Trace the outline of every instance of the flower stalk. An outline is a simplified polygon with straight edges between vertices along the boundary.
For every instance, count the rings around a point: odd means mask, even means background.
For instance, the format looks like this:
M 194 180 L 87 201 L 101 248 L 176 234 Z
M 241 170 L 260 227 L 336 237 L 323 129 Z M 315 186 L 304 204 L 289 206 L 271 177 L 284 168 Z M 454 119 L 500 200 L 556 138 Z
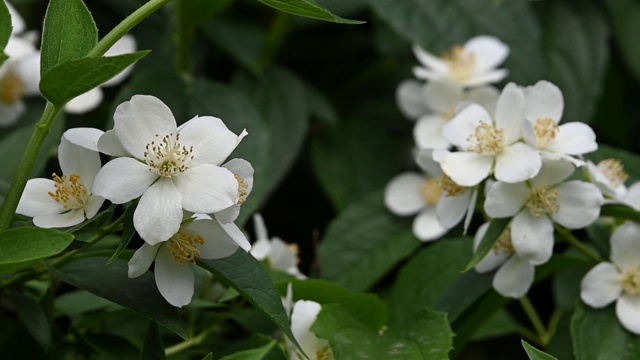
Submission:
M 539 315 L 531 302 L 526 295 L 519 299 L 520 304 L 533 326 L 538 335 L 540 344 L 545 348 L 550 339 L 550 335 L 545 326 Z

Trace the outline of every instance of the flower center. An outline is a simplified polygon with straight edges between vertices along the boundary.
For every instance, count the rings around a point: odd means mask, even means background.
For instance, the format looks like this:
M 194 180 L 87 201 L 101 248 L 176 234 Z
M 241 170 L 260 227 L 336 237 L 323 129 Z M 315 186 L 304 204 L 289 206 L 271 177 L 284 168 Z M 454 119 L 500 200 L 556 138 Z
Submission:
M 597 167 L 613 185 L 615 187 L 617 187 L 624 184 L 628 178 L 628 174 L 624 171 L 624 167 L 619 160 L 610 158 L 611 159 L 606 159 L 598 163 Z
M 622 282 L 622 286 L 624 290 L 627 294 L 634 295 L 640 295 L 640 266 L 635 267 L 625 271 Z
M 466 53 L 463 47 L 459 46 L 455 46 L 442 56 L 442 58 L 448 66 L 454 80 L 461 81 L 467 80 L 471 75 L 475 67 L 475 55 L 472 53 Z
M 153 141 L 146 145 L 146 150 L 144 153 L 145 163 L 155 170 L 160 176 L 167 177 L 172 177 L 184 172 L 188 169 L 187 162 L 195 157 L 193 155 L 193 146 L 188 148 L 179 143 L 179 133 L 173 139 L 173 134 L 165 135 L 159 142 Z M 161 136 L 156 134 L 157 139 Z
M 436 205 L 443 193 L 443 189 L 441 188 L 439 179 L 429 179 L 423 183 L 421 188 L 421 192 L 423 199 L 427 205 Z
M 200 258 L 200 251 L 197 245 L 203 245 L 205 241 L 203 237 L 187 230 L 181 229 L 178 233 L 172 236 L 167 243 L 166 247 L 172 254 L 176 262 L 182 266 L 189 262 L 195 265 L 195 259 Z
M 52 176 L 55 183 L 55 193 L 51 191 L 47 193 L 57 202 L 63 205 L 64 209 L 78 209 L 82 208 L 86 205 L 88 197 L 88 190 L 81 180 L 79 175 L 75 174 L 70 175 L 68 179 L 65 174 L 61 177 L 60 177 L 54 173 Z
M 492 248 L 492 251 L 497 255 L 503 254 L 508 255 L 514 253 L 514 249 L 511 238 L 511 227 L 509 226 L 504 230 L 495 243 Z
M 237 203 L 238 205 L 242 205 L 245 202 L 248 195 L 248 185 L 244 180 L 244 179 L 235 174 L 234 175 L 234 176 L 238 182 L 239 188 L 238 192 L 239 194 L 239 199 Z
M 12 72 L 8 72 L 4 77 L 0 78 L 0 102 L 7 104 L 12 104 L 16 102 L 21 99 L 24 95 L 26 90 L 24 83 L 21 77 L 16 74 Z
M 468 137 L 467 140 L 469 144 L 468 150 L 487 155 L 495 155 L 499 153 L 503 150 L 503 129 L 496 128 L 490 124 L 480 120 L 480 124 L 476 127 L 475 132 Z
M 446 197 L 455 196 L 462 194 L 466 191 L 466 188 L 459 185 L 453 181 L 450 177 L 445 174 L 443 174 L 442 178 L 438 180 L 438 184 L 440 188 L 444 193 Z
M 555 214 L 559 209 L 559 199 L 560 197 L 557 190 L 544 187 L 534 188 L 529 190 L 529 194 L 526 202 L 526 206 L 534 217 L 539 217 L 543 214 Z
M 317 360 L 334 360 L 334 357 L 331 348 L 327 345 L 317 352 L 316 357 L 317 355 Z
M 537 119 L 534 126 L 534 130 L 538 145 L 538 148 L 544 148 L 555 139 L 559 130 L 558 125 L 556 121 L 550 118 L 544 118 L 540 119 Z

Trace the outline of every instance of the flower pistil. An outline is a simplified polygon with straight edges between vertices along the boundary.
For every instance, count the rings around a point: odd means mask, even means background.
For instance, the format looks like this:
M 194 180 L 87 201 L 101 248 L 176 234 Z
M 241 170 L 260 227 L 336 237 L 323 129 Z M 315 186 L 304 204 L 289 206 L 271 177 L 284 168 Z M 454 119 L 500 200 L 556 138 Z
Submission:
M 193 153 L 193 146 L 188 148 L 180 144 L 179 139 L 179 134 L 176 135 L 174 141 L 173 134 L 165 135 L 157 144 L 154 140 L 146 145 L 146 150 L 144 153 L 145 163 L 157 172 L 160 176 L 167 177 L 171 177 L 176 176 L 188 170 L 187 162 L 194 158 Z M 156 134 L 157 139 L 161 136 Z

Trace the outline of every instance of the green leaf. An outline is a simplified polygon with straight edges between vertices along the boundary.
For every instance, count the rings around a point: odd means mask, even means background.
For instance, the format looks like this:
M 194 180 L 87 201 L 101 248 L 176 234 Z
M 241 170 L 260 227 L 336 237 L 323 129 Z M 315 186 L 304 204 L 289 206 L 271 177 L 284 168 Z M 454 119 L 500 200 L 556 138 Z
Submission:
M 274 347 L 277 342 L 273 341 L 259 348 L 255 349 L 241 351 L 224 357 L 219 360 L 264 360 L 271 359 L 270 354 Z
M 72 234 L 66 233 L 51 229 L 46 229 L 31 227 L 25 227 L 6 230 L 0 233 L 0 274 L 7 273 L 24 267 L 34 263 L 41 259 L 56 255 L 60 253 L 70 245 L 74 237 Z
M 323 280 L 315 279 L 308 279 L 304 280 L 296 280 L 278 283 L 277 287 L 281 294 L 286 294 L 288 284 L 292 284 L 293 300 L 311 300 L 323 304 L 337 303 L 343 306 L 353 317 L 371 330 L 376 331 L 382 328 L 386 323 L 386 309 L 385 305 L 376 295 L 361 293 L 354 293 L 335 284 Z
M 137 202 L 134 202 L 129 205 L 125 211 L 124 215 L 123 226 L 123 231 L 122 236 L 119 242 L 116 250 L 107 263 L 107 266 L 117 259 L 120 255 L 127 247 L 130 241 L 135 234 L 135 228 L 133 222 L 133 217 L 138 204 Z
M 446 314 L 433 311 L 425 308 L 409 322 L 383 332 L 372 331 L 354 318 L 348 311 L 338 304 L 323 305 L 320 314 L 311 329 L 318 337 L 328 340 L 334 355 L 336 359 L 448 359 L 448 353 L 451 349 L 453 335 L 446 318 Z
M 607 216 L 625 220 L 631 220 L 636 222 L 640 222 L 640 212 L 630 207 L 622 205 L 615 205 L 603 205 L 601 209 L 601 216 Z
M 23 323 L 28 331 L 33 337 L 43 348 L 48 349 L 51 345 L 52 340 L 51 327 L 44 310 L 35 300 L 28 296 L 20 294 L 9 294 L 9 297 L 18 314 L 20 319 Z
M 578 300 L 571 322 L 571 330 L 576 358 L 576 360 L 631 360 L 640 358 L 640 337 L 629 332 L 622 327 L 619 322 L 615 312 L 615 306 L 611 305 L 603 309 L 592 309 Z
M 541 50 L 541 31 L 528 0 L 510 0 L 506 1 L 484 0 L 368 0 L 378 15 L 392 26 L 394 30 L 409 42 L 421 45 L 427 50 L 438 55 L 455 45 L 461 45 L 469 39 L 478 35 L 493 35 L 509 45 L 511 51 L 504 65 L 509 71 L 509 80 L 522 84 L 534 83 L 542 78 L 544 73 L 544 60 Z
M 46 13 L 42 38 L 41 51 L 41 76 L 43 77 L 54 67 L 67 61 L 81 58 L 87 55 L 90 50 L 97 44 L 98 32 L 94 21 L 91 14 L 85 5 L 82 0 L 50 0 Z
M 353 123 L 343 123 L 313 138 L 310 146 L 312 163 L 316 176 L 336 209 L 340 211 L 372 191 L 384 188 L 391 178 L 401 172 L 405 153 L 402 143 L 389 136 L 388 132 L 367 124 Z
M 629 176 L 629 183 L 640 181 L 640 156 L 634 153 L 625 150 L 614 148 L 610 146 L 599 144 L 597 151 L 586 155 L 587 158 L 597 164 L 600 161 L 611 158 L 619 160 L 623 164 L 625 172 L 627 172 Z
M 510 223 L 512 218 L 504 218 L 500 219 L 492 219 L 486 233 L 475 251 L 471 260 L 463 272 L 467 272 L 480 262 L 489 252 Z
M 613 29 L 613 34 L 626 65 L 635 77 L 637 81 L 640 81 L 640 62 L 637 61 L 640 57 L 640 45 L 634 35 L 640 32 L 640 3 L 634 0 L 606 0 L 604 3 L 610 16 Z
M 184 1 L 181 5 L 185 7 L 186 18 L 193 23 L 197 24 L 206 22 L 209 19 L 225 10 L 233 4 L 235 0 L 219 0 L 215 1 L 207 0 L 190 0 L 188 1 Z M 219 17 L 215 22 L 223 20 Z
M 86 341 L 93 350 L 99 355 L 98 358 L 106 360 L 139 359 L 140 354 L 140 350 L 127 339 L 125 337 L 108 333 L 97 333 L 91 332 L 83 335 L 82 339 Z
M 264 64 L 262 55 L 266 38 L 263 30 L 258 24 L 250 22 L 239 22 L 220 18 L 215 21 L 205 23 L 202 27 L 203 32 L 208 39 L 219 49 L 224 52 L 250 71 L 255 75 L 260 75 L 263 71 Z
M 162 360 L 166 359 L 164 347 L 157 325 L 154 321 L 151 321 L 144 341 L 142 351 L 140 355 L 140 360 Z
M 210 353 L 206 355 L 202 360 L 213 360 L 213 355 L 214 354 Z
M 609 31 L 606 20 L 599 9 L 590 3 L 573 4 L 568 2 L 556 2 L 551 3 L 550 13 L 545 15 L 545 54 L 548 71 L 547 79 L 555 84 L 562 90 L 564 99 L 564 106 L 563 122 L 574 121 L 590 122 L 596 109 L 597 101 L 601 93 L 609 58 Z
M 0 65 L 2 65 L 9 57 L 2 51 L 0 51 Z
M 55 309 L 73 319 L 75 319 L 88 312 L 109 308 L 113 309 L 114 308 L 122 309 L 120 306 L 108 300 L 83 290 L 77 290 L 75 291 L 67 292 L 59 296 L 55 300 L 54 305 Z
M 550 355 L 545 353 L 542 351 L 535 348 L 522 339 L 521 342 L 530 360 L 557 360 L 556 358 Z
M 325 21 L 346 24 L 362 24 L 365 22 L 346 19 L 340 17 L 330 12 L 330 11 L 319 5 L 313 0 L 257 0 L 262 3 L 281 11 L 292 14 L 306 17 Z
M 204 259 L 198 259 L 197 264 L 213 274 L 219 279 L 235 289 L 246 299 L 276 324 L 293 342 L 297 344 L 290 329 L 288 317 L 283 306 L 279 292 L 275 288 L 262 266 L 253 256 L 248 254 L 240 249 L 230 256 L 225 258 L 208 260 Z
M 0 4 L 0 50 L 4 49 L 7 44 L 12 33 L 12 26 L 11 15 L 7 6 L 3 0 Z M 0 65 L 2 62 L 0 60 Z
M 149 271 L 137 278 L 128 278 L 128 266 L 126 260 L 118 259 L 109 265 L 105 265 L 109 257 L 105 256 L 92 256 L 78 259 L 58 269 L 54 268 L 49 268 L 55 277 L 62 281 L 128 308 L 159 323 L 186 340 L 187 335 L 175 308 L 168 303 L 158 291 L 153 274 Z
M 320 244 L 319 255 L 321 266 L 321 277 L 334 282 L 353 291 L 363 291 L 369 289 L 387 274 L 391 269 L 417 249 L 422 243 L 413 236 L 410 223 L 407 219 L 402 219 L 389 212 L 384 205 L 381 191 L 370 194 L 350 206 L 331 222 L 323 239 Z
M 40 85 L 40 89 L 43 95 L 55 105 L 60 107 L 70 100 L 98 86 L 112 78 L 129 66 L 143 57 L 147 55 L 150 51 L 142 51 L 134 53 L 108 57 L 85 58 L 68 61 L 51 68 L 42 78 Z
M 338 115 L 333 105 L 330 101 L 325 94 L 307 84 L 307 101 L 310 113 L 319 120 L 325 123 L 325 124 L 334 125 L 338 123 Z M 367 128 L 371 130 L 371 127 Z

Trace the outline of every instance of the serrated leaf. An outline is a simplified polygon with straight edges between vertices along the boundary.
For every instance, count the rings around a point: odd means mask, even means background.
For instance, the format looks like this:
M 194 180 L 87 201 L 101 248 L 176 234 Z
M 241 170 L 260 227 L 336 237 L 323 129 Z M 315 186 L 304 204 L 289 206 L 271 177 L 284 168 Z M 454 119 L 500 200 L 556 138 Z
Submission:
M 351 20 L 342 18 L 332 13 L 328 10 L 318 4 L 313 0 L 257 0 L 264 4 L 284 12 L 315 19 L 331 22 L 345 24 L 362 24 L 365 22 L 361 21 Z
M 613 34 L 620 51 L 621 51 L 623 60 L 638 82 L 640 79 L 640 64 L 638 60 L 640 57 L 640 46 L 635 35 L 640 32 L 640 3 L 634 0 L 606 0 L 604 3 L 610 16 L 613 29 Z
M 127 247 L 130 241 L 135 234 L 135 228 L 133 222 L 133 217 L 138 204 L 137 202 L 134 202 L 129 205 L 125 211 L 124 215 L 122 236 L 116 250 L 112 256 L 107 263 L 107 266 L 117 259 L 120 255 Z
M 142 351 L 140 355 L 140 360 L 162 360 L 166 359 L 165 352 L 162 340 L 157 325 L 154 321 L 151 321 L 146 335 L 144 341 Z
M 369 289 L 387 274 L 392 268 L 418 248 L 422 243 L 413 236 L 410 223 L 407 219 L 402 219 L 389 212 L 383 203 L 382 192 L 378 191 L 370 194 L 350 206 L 331 222 L 323 239 L 320 244 L 319 253 L 321 268 L 321 277 L 334 282 L 353 291 L 363 291 Z
M 7 44 L 12 33 L 12 22 L 11 15 L 7 6 L 4 1 L 0 1 L 0 54 Z M 2 62 L 2 56 L 0 56 L 0 65 Z
M 550 355 L 545 353 L 542 351 L 535 348 L 522 339 L 521 341 L 522 345 L 526 352 L 530 360 L 557 360 L 556 358 Z
M 57 106 L 62 106 L 67 102 L 76 97 L 83 94 L 107 81 L 115 76 L 132 64 L 148 54 L 151 51 L 141 51 L 133 53 L 109 57 L 83 58 L 81 59 L 70 60 L 50 68 L 42 78 L 40 85 L 40 90 L 45 98 Z
M 297 345 L 290 328 L 289 324 L 289 320 L 282 303 L 280 294 L 271 282 L 268 276 L 259 262 L 252 256 L 240 249 L 230 256 L 222 259 L 198 259 L 197 264 L 213 274 L 219 279 L 235 289 L 246 299 L 269 318 L 275 324 Z
M 74 238 L 74 235 L 51 229 L 46 229 L 31 227 L 24 227 L 6 230 L 0 233 L 0 274 L 6 273 L 16 270 L 34 263 L 39 260 L 59 254 L 70 245 Z
M 464 270 L 465 273 L 470 270 L 482 260 L 489 253 L 496 242 L 510 223 L 512 218 L 492 219 L 486 233 L 475 251 L 472 258 Z
M 19 316 L 20 320 L 25 326 L 27 330 L 40 345 L 45 349 L 49 349 L 52 341 L 51 327 L 44 310 L 37 302 L 30 297 L 20 294 L 8 294 Z
M 82 0 L 51 0 L 46 12 L 42 37 L 41 52 L 41 76 L 44 78 L 48 71 L 58 65 L 70 60 L 78 59 L 84 57 L 97 44 L 98 32 L 92 16 Z
M 108 261 L 108 256 L 93 256 L 78 259 L 60 268 L 49 268 L 53 275 L 60 280 L 76 287 L 87 291 L 128 308 L 159 323 L 186 340 L 187 335 L 175 308 L 168 303 L 158 291 L 153 274 L 148 272 L 136 278 L 128 278 L 128 266 L 126 260 L 118 259 L 109 265 L 104 265 Z
M 431 52 L 438 55 L 455 45 L 460 45 L 476 35 L 494 35 L 509 46 L 511 51 L 503 67 L 509 70 L 509 80 L 522 84 L 530 84 L 541 79 L 544 72 L 544 59 L 541 51 L 541 31 L 528 0 L 512 0 L 506 1 L 484 0 L 368 0 L 378 15 L 390 24 L 394 30 L 409 42 L 419 44 Z

